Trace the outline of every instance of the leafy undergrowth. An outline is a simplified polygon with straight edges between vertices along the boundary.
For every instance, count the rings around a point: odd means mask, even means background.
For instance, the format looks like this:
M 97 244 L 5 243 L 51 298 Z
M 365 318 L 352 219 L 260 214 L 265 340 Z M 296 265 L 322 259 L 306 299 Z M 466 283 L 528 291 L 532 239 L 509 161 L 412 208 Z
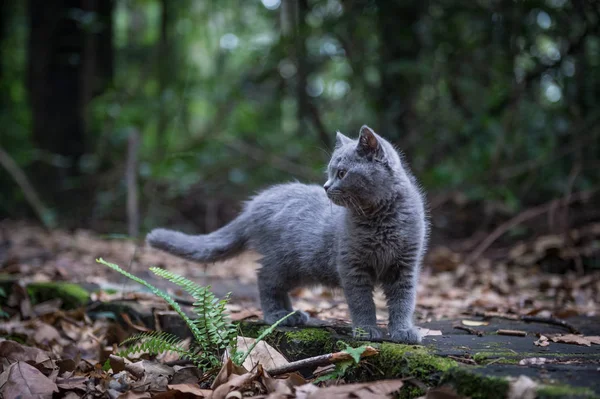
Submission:
M 30 320 L 12 320 L 0 325 L 0 357 L 0 396 L 7 399 L 23 397 L 50 398 L 54 397 L 85 398 L 105 397 L 114 398 L 211 398 L 218 399 L 247 397 L 252 398 L 388 398 L 402 389 L 406 381 L 397 379 L 351 384 L 344 382 L 344 366 L 331 370 L 325 367 L 316 370 L 309 381 L 296 371 L 281 372 L 281 367 L 289 367 L 290 363 L 272 347 L 262 341 L 238 337 L 237 344 L 238 353 L 252 347 L 251 355 L 246 357 L 242 365 L 237 365 L 226 355 L 217 368 L 200 368 L 190 362 L 183 362 L 177 351 L 165 352 L 155 355 L 141 349 L 135 353 L 128 353 L 128 358 L 117 356 L 117 343 L 143 327 L 132 324 L 123 326 L 106 317 L 93 320 L 81 309 L 66 311 L 55 309 Z M 331 354 L 333 361 L 341 360 L 343 366 L 359 361 L 362 356 L 376 356 L 378 351 L 369 347 L 356 348 L 346 347 L 346 352 Z M 267 370 L 272 370 L 274 377 Z
M 262 364 L 257 364 L 249 370 L 242 366 L 237 366 L 230 360 L 225 361 L 217 375 L 204 374 L 194 365 L 174 366 L 154 361 L 140 360 L 133 362 L 123 358 L 111 355 L 106 363 L 110 366 L 101 368 L 100 364 L 80 359 L 62 359 L 48 351 L 22 345 L 10 340 L 0 342 L 0 356 L 2 360 L 0 379 L 0 392 L 3 398 L 31 397 L 50 398 L 57 394 L 61 397 L 78 398 L 82 397 L 139 398 L 176 398 L 180 397 L 221 399 L 240 397 L 261 397 L 310 398 L 337 397 L 341 398 L 386 397 L 400 390 L 404 383 L 401 379 L 336 386 L 320 387 L 306 381 L 299 373 L 291 373 L 279 378 L 272 377 L 265 370 Z
M 220 358 L 216 367 L 201 370 L 183 362 L 175 353 L 165 353 L 155 356 L 148 353 L 132 353 L 129 359 L 116 357 L 118 344 L 135 334 L 149 332 L 147 326 L 156 324 L 134 308 L 152 309 L 151 316 L 158 320 L 161 312 L 172 308 L 149 295 L 131 288 L 93 260 L 97 257 L 104 256 L 128 266 L 128 271 L 136 274 L 149 265 L 156 265 L 186 276 L 201 284 L 213 284 L 221 298 L 234 284 L 236 295 L 226 308 L 234 321 L 261 316 L 255 296 L 239 293 L 255 285 L 254 260 L 251 254 L 234 261 L 205 269 L 173 257 L 137 245 L 130 241 L 105 239 L 84 231 L 69 233 L 59 230 L 48 233 L 35 227 L 19 223 L 4 225 L 11 234 L 11 243 L 0 246 L 0 306 L 4 319 L 0 326 L 0 391 L 4 398 L 16 397 L 17 390 L 36 397 L 164 397 L 271 397 L 275 398 L 368 397 L 386 397 L 399 390 L 401 397 L 441 397 L 442 393 L 414 380 L 391 380 L 350 384 L 344 380 L 346 366 L 317 369 L 305 378 L 296 373 L 273 377 L 264 371 L 288 361 L 274 349 L 263 343 L 256 346 L 258 353 L 244 370 Z M 600 301 L 600 273 L 592 272 L 582 275 L 571 273 L 560 275 L 543 272 L 538 264 L 549 257 L 574 256 L 559 240 L 547 238 L 524 245 L 518 244 L 501 259 L 493 261 L 482 259 L 468 266 L 462 263 L 462 255 L 445 248 L 433 249 L 424 269 L 418 301 L 418 316 L 420 321 L 460 315 L 464 312 L 494 312 L 516 315 L 552 315 L 560 317 L 597 314 Z M 295 305 L 315 317 L 332 321 L 349 319 L 346 304 L 338 294 L 325 291 L 299 290 L 293 293 Z M 600 229 L 591 229 L 575 255 L 588 259 L 596 253 Z M 569 340 L 583 345 L 594 344 L 597 337 L 566 336 L 537 340 L 540 346 Z M 367 362 L 367 367 L 401 369 L 405 363 L 386 365 L 395 359 Z M 378 320 L 386 320 L 385 301 L 377 295 Z M 427 363 L 419 368 L 421 374 L 434 374 Z M 159 285 L 160 280 L 147 273 L 143 278 Z M 250 344 L 245 339 L 237 343 L 246 349 Z M 389 374 L 389 378 L 403 377 L 403 372 Z M 534 389 L 528 380 L 524 389 Z M 128 304 L 121 308 L 113 300 Z M 415 359 L 415 351 L 411 350 L 409 359 Z M 232 282 L 227 288 L 222 284 Z
M 546 235 L 527 242 L 517 242 L 493 253 L 493 260 L 481 258 L 468 265 L 464 262 L 468 254 L 446 247 L 435 247 L 431 249 L 424 265 L 418 293 L 416 322 L 446 318 L 459 318 L 467 310 L 472 313 L 489 311 L 526 315 L 565 317 L 595 315 L 600 312 L 600 269 L 597 261 L 600 254 L 600 224 L 593 223 L 570 232 L 569 238 L 558 235 Z M 10 241 L 0 246 L 0 288 L 7 288 L 2 281 L 8 278 L 29 282 L 69 281 L 104 290 L 103 299 L 112 289 L 129 290 L 126 279 L 116 279 L 109 270 L 96 264 L 95 259 L 101 256 L 121 265 L 132 274 L 147 273 L 148 265 L 157 266 L 186 277 L 202 285 L 211 285 L 216 295 L 222 297 L 229 291 L 235 292 L 227 308 L 235 319 L 262 317 L 256 287 L 257 254 L 247 253 L 236 259 L 204 267 L 118 237 L 99 236 L 84 229 L 70 232 L 55 229 L 50 233 L 38 227 L 18 222 L 1 222 L 0 228 L 11 232 Z M 332 322 L 349 319 L 348 308 L 341 292 L 322 289 L 300 289 L 292 292 L 295 307 L 308 313 L 315 318 Z M 378 320 L 384 323 L 387 318 L 386 302 L 381 292 L 376 290 L 375 299 Z M 140 275 L 161 289 L 167 285 L 150 275 Z M 553 265 L 563 265 L 567 268 L 560 273 L 551 273 Z M 585 275 L 575 272 L 577 264 L 587 269 Z

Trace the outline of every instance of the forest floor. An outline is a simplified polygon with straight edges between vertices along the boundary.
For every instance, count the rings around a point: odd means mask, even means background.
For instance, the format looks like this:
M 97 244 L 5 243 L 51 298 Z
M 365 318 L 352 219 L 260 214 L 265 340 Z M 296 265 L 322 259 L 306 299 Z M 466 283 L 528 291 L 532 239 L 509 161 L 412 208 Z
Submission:
M 578 272 L 567 270 L 560 274 L 546 272 L 546 265 L 567 262 L 576 266 L 598 260 L 600 224 L 589 224 L 571 232 L 569 240 L 553 235 L 540 236 L 530 242 L 515 243 L 492 261 L 482 257 L 466 264 L 463 255 L 446 247 L 432 248 L 421 277 L 418 296 L 417 323 L 424 336 L 423 347 L 374 343 L 380 354 L 365 362 L 370 376 L 337 378 L 338 388 L 309 385 L 315 370 L 300 369 L 302 376 L 284 378 L 286 388 L 274 383 L 270 375 L 251 367 L 248 373 L 229 368 L 220 388 L 201 383 L 204 378 L 177 364 L 172 354 L 159 357 L 160 363 L 127 363 L 128 368 L 103 370 L 102 364 L 118 343 L 133 333 L 157 328 L 163 331 L 181 332 L 167 305 L 125 277 L 94 261 L 101 257 L 181 298 L 178 288 L 148 272 L 149 266 L 158 266 L 187 277 L 201 285 L 210 285 L 217 297 L 233 292 L 226 310 L 249 330 L 261 317 L 256 284 L 257 255 L 248 253 L 224 263 L 202 266 L 147 248 L 144 244 L 113 236 L 99 236 L 87 231 L 49 231 L 23 222 L 3 222 L 0 226 L 0 286 L 6 294 L 0 303 L 8 319 L 0 324 L 0 346 L 0 392 L 7 398 L 27 381 L 42 398 L 56 392 L 69 397 L 178 397 L 225 397 L 231 390 L 272 397 L 384 397 L 402 388 L 404 397 L 443 397 L 438 384 L 452 386 L 446 397 L 536 397 L 600 397 L 600 271 L 596 268 Z M 309 345 L 297 339 L 296 330 L 281 328 L 268 341 L 292 361 L 333 351 L 339 338 L 350 342 L 348 309 L 340 292 L 321 289 L 301 289 L 292 293 L 294 306 L 316 318 L 308 332 L 322 338 L 317 346 L 312 338 Z M 376 291 L 377 319 L 384 327 L 387 316 L 384 297 Z M 343 383 L 384 379 L 388 382 L 376 381 L 349 388 Z M 228 385 L 238 374 L 243 386 Z M 279 345 L 283 336 L 289 345 Z

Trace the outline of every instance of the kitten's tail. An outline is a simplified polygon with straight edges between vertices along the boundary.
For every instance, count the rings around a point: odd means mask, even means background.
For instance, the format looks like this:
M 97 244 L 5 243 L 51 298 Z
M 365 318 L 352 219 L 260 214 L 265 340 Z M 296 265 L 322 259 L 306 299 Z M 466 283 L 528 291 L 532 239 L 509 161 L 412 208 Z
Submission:
M 146 240 L 152 247 L 165 251 L 180 257 L 199 262 L 206 263 L 222 260 L 232 257 L 242 252 L 245 248 L 247 241 L 244 225 L 244 221 L 242 217 L 238 217 L 224 227 L 209 234 L 203 235 L 189 235 L 176 231 L 165 229 L 154 229 L 147 235 Z

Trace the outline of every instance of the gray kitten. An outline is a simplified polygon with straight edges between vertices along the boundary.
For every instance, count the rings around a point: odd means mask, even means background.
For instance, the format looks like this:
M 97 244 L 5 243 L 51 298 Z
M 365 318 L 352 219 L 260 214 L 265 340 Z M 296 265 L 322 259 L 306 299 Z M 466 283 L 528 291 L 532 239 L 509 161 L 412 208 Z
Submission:
M 247 202 L 241 214 L 229 224 L 210 234 L 193 236 L 170 230 L 155 229 L 146 238 L 151 246 L 194 261 L 213 262 L 231 257 L 247 249 L 252 249 L 262 255 L 258 279 L 261 305 L 267 322 L 272 323 L 293 311 L 288 292 L 296 287 L 320 285 L 343 288 L 349 307 L 355 335 L 368 339 L 380 339 L 383 333 L 377 328 L 373 291 L 375 284 L 381 285 L 386 296 L 389 310 L 389 330 L 392 341 L 418 343 L 422 340 L 412 320 L 415 307 L 416 289 L 421 263 L 426 247 L 428 227 L 422 194 L 415 179 L 392 145 L 367 127 L 362 126 L 358 140 L 353 140 L 337 132 L 336 146 L 328 167 L 328 179 L 324 187 L 294 183 L 276 185 L 262 192 Z M 283 323 L 292 326 L 307 323 L 307 314 L 297 312 Z

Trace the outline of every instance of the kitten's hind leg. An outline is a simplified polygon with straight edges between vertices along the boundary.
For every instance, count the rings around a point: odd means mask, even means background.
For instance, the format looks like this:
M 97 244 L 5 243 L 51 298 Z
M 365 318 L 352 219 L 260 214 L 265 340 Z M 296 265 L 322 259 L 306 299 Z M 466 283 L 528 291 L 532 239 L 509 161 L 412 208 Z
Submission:
M 289 296 L 282 283 L 274 276 L 266 274 L 262 268 L 258 275 L 258 285 L 261 305 L 265 321 L 271 325 L 291 313 L 293 310 Z M 309 318 L 307 314 L 301 311 L 298 311 L 289 317 L 280 324 L 284 326 L 297 326 L 306 324 Z

